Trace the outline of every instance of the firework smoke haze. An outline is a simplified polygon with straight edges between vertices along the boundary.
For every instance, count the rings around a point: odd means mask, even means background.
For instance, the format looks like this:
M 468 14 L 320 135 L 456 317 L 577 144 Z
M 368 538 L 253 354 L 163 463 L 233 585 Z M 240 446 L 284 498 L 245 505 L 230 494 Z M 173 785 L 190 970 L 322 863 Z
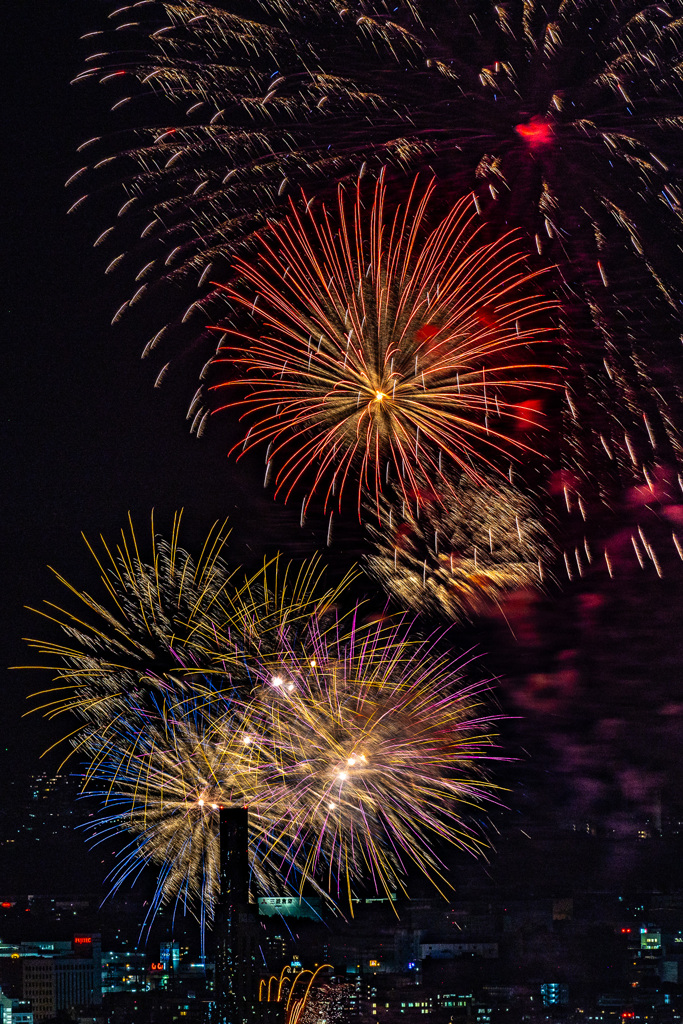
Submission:
M 369 518 L 367 527 L 376 549 L 367 556 L 368 568 L 400 605 L 418 612 L 436 612 L 453 621 L 465 621 L 495 610 L 508 594 L 518 590 L 543 588 L 553 556 L 546 514 L 542 517 L 529 496 L 501 479 L 487 479 L 482 487 L 464 476 L 453 488 L 454 501 L 444 504 L 424 485 L 414 492 L 411 501 L 382 499 L 382 529 Z

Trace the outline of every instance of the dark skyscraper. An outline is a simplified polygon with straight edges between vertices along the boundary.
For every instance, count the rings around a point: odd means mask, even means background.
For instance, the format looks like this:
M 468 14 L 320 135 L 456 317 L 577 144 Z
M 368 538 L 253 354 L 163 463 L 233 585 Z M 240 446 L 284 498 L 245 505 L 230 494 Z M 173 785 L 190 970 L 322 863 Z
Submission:
M 250 901 L 248 846 L 248 808 L 222 808 L 220 812 L 220 875 L 221 889 L 216 911 L 216 1003 L 218 1024 L 253 1024 L 257 1008 L 257 952 L 258 918 L 257 904 Z

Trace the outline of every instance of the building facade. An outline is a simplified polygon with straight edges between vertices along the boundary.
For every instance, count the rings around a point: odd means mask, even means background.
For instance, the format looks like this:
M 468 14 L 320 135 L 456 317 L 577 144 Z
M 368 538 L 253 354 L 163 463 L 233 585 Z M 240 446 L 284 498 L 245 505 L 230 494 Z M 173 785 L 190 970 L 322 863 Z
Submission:
M 61 951 L 52 955 L 44 955 L 48 951 L 42 950 L 43 955 L 29 955 L 22 962 L 22 992 L 24 1000 L 30 1001 L 35 1022 L 49 1019 L 59 1012 L 74 1007 L 92 1007 L 102 1005 L 102 973 L 101 940 L 99 934 L 82 934 L 74 936 L 70 952 Z
M 248 848 L 248 808 L 222 808 L 220 812 L 220 873 L 221 889 L 215 916 L 216 950 L 215 964 L 216 968 L 215 997 L 218 1024 L 253 1024 L 257 1000 L 258 906 L 250 899 Z

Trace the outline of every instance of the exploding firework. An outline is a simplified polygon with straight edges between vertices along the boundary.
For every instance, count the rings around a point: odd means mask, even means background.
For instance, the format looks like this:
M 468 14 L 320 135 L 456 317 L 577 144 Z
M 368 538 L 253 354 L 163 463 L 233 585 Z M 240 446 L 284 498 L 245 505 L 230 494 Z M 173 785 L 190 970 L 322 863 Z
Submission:
M 227 717 L 222 735 L 218 737 L 205 713 L 205 705 L 185 706 L 166 710 L 166 718 L 146 716 L 136 720 L 134 713 L 120 718 L 101 743 L 96 732 L 79 749 L 89 757 L 85 778 L 86 793 L 104 798 L 103 808 L 91 830 L 96 843 L 126 836 L 128 840 L 110 877 L 113 893 L 149 864 L 158 872 L 157 887 L 147 914 L 148 923 L 165 903 L 178 903 L 195 915 L 203 928 L 212 920 L 220 883 L 219 814 L 221 805 L 242 805 L 259 791 L 260 774 L 243 741 L 244 733 L 238 707 L 228 708 L 234 730 L 227 729 Z M 270 878 L 258 860 L 254 871 L 267 892 Z
M 113 743 L 117 722 L 136 722 L 140 729 L 183 701 L 202 701 L 229 687 L 249 687 L 248 659 L 252 653 L 264 654 L 277 646 L 280 634 L 301 625 L 311 613 L 323 617 L 355 574 L 353 569 L 338 587 L 323 588 L 320 562 L 316 556 L 297 568 L 276 557 L 251 576 L 227 565 L 224 556 L 228 533 L 224 525 L 211 528 L 197 560 L 179 545 L 180 513 L 174 519 L 170 542 L 156 535 L 152 518 L 151 559 L 145 561 L 131 522 L 113 551 L 102 538 L 102 553 L 87 545 L 98 566 L 106 604 L 55 575 L 79 602 L 73 610 L 49 604 L 37 613 L 58 624 L 67 641 L 29 640 L 30 646 L 58 662 L 29 667 L 56 672 L 54 687 L 33 696 L 42 699 L 38 708 L 51 718 L 73 712 L 82 723 L 68 738 L 77 749 L 94 734 L 101 749 L 102 738 L 111 734 Z
M 405 625 L 359 625 L 333 630 L 312 616 L 294 644 L 284 639 L 277 654 L 252 663 L 253 690 L 247 699 L 215 695 L 200 707 L 195 700 L 168 710 L 165 717 L 133 731 L 118 729 L 120 745 L 109 740 L 101 752 L 94 737 L 89 740 L 88 786 L 107 798 L 100 816 L 89 825 L 99 840 L 133 833 L 114 874 L 115 888 L 136 875 L 146 863 L 158 868 L 158 887 L 149 915 L 168 902 L 179 901 L 202 921 L 211 921 L 218 891 L 219 807 L 250 805 L 250 863 L 262 892 L 303 891 L 306 885 L 349 908 L 358 884 L 368 884 L 384 894 L 404 886 L 409 865 L 416 866 L 439 887 L 445 870 L 438 850 L 451 844 L 476 854 L 486 848 L 486 835 L 466 821 L 466 810 L 497 797 L 486 771 L 497 757 L 493 729 L 495 717 L 485 706 L 486 683 L 464 684 L 467 659 L 455 659 L 442 634 L 417 642 Z
M 475 478 L 498 457 L 524 459 L 532 449 L 515 434 L 520 421 L 528 422 L 530 404 L 538 403 L 537 425 L 542 425 L 541 400 L 528 398 L 540 389 L 553 387 L 547 367 L 529 362 L 531 347 L 548 340 L 552 329 L 542 322 L 554 304 L 533 291 L 538 271 L 528 271 L 526 258 L 510 234 L 493 242 L 485 241 L 471 196 L 458 201 L 435 226 L 429 226 L 429 205 L 434 185 L 420 191 L 417 180 L 408 201 L 389 214 L 384 184 L 376 186 L 373 202 L 365 207 L 360 186 L 351 204 L 342 189 L 335 212 L 294 209 L 283 222 L 272 227 L 257 264 L 237 261 L 244 284 L 225 290 L 230 300 L 253 314 L 259 326 L 252 336 L 230 329 L 217 353 L 217 374 L 226 360 L 234 379 L 213 385 L 219 401 L 238 386 L 246 395 L 226 401 L 256 418 L 240 446 L 243 452 L 266 443 L 267 480 L 274 466 L 276 492 L 288 498 L 297 484 L 307 491 L 304 511 L 313 494 L 322 489 L 326 510 L 335 498 L 339 507 L 350 477 L 357 477 L 357 507 L 360 515 L 362 493 L 370 491 L 379 512 L 380 489 L 389 481 L 403 493 L 415 487 L 418 469 L 441 489 L 448 490 L 447 465 L 455 466 Z
M 105 798 L 99 817 L 91 819 L 95 839 L 128 836 L 112 881 L 115 889 L 150 864 L 159 874 L 150 917 L 164 904 L 178 902 L 204 922 L 212 920 L 218 886 L 218 812 L 221 806 L 250 806 L 250 851 L 253 874 L 264 892 L 303 891 L 307 884 L 336 902 L 351 900 L 355 886 L 368 882 L 381 892 L 402 884 L 412 863 L 438 884 L 442 868 L 438 849 L 447 843 L 479 853 L 486 837 L 463 819 L 467 807 L 496 797 L 486 771 L 496 758 L 492 715 L 485 707 L 487 683 L 465 683 L 468 659 L 455 659 L 442 634 L 416 640 L 405 623 L 359 623 L 357 610 L 346 616 L 333 607 L 351 577 L 335 588 L 323 588 L 317 559 L 308 562 L 297 572 L 274 563 L 248 579 L 228 570 L 221 557 L 226 531 L 214 528 L 197 562 L 178 545 L 179 516 L 169 545 L 153 536 L 154 556 L 145 562 L 133 531 L 98 564 L 115 612 L 70 586 L 93 621 L 57 608 L 51 616 L 68 635 L 69 645 L 33 642 L 62 663 L 56 695 L 43 707 L 49 716 L 70 714 L 78 726 L 67 738 L 81 762 L 84 792 Z
M 481 771 L 495 754 L 491 730 L 493 719 L 484 702 L 486 683 L 463 685 L 467 659 L 454 659 L 453 650 L 441 646 L 443 634 L 415 641 L 405 623 L 391 626 L 376 624 L 337 633 L 318 629 L 313 619 L 305 643 L 282 650 L 280 666 L 264 665 L 251 710 L 254 742 L 273 765 L 278 766 L 287 795 L 282 817 L 291 857 L 338 898 L 351 897 L 353 881 L 369 877 L 377 890 L 387 892 L 400 885 L 411 862 L 436 883 L 442 867 L 437 848 L 442 841 L 477 853 L 485 843 L 484 837 L 463 821 L 463 808 L 495 796 Z
M 450 173 L 468 168 L 533 223 L 544 239 L 570 238 L 585 223 L 594 241 L 618 228 L 636 251 L 649 261 L 647 213 L 677 229 L 681 204 L 669 167 L 677 151 L 680 113 L 680 2 L 655 7 L 636 0 L 607 6 L 598 0 L 540 3 L 522 0 L 503 5 L 459 0 L 445 12 L 438 0 L 401 0 L 390 5 L 355 0 L 341 8 L 332 0 L 313 0 L 299 5 L 257 0 L 247 18 L 198 0 L 148 3 L 131 24 L 132 5 L 117 9 L 115 29 L 134 33 L 137 52 L 98 53 L 80 79 L 135 80 L 189 108 L 188 120 L 138 133 L 135 146 L 120 156 L 129 173 L 130 209 L 141 204 L 156 214 L 151 228 L 169 239 L 173 254 L 161 267 L 203 270 L 214 254 L 275 208 L 287 190 L 297 183 L 313 187 L 356 174 L 361 159 L 416 168 L 443 158 Z M 178 228 L 189 228 L 186 244 L 177 246 Z
M 543 565 L 551 558 L 551 547 L 547 529 L 532 501 L 518 489 L 499 479 L 488 480 L 483 486 L 475 486 L 464 476 L 454 490 L 455 500 L 444 506 L 424 485 L 411 501 L 383 502 L 381 531 L 370 520 L 369 531 L 377 550 L 367 558 L 369 570 L 401 605 L 419 611 L 435 611 L 454 621 L 467 620 L 492 610 L 508 595 L 515 590 L 541 587 L 547 571 Z
M 342 1001 L 343 993 L 347 986 L 337 985 L 318 985 L 317 990 L 313 987 L 324 970 L 332 969 L 332 965 L 324 964 L 312 971 L 307 969 L 294 972 L 290 965 L 283 968 L 279 976 L 273 976 L 260 982 L 259 991 L 259 1002 L 270 1002 L 284 1004 L 284 1024 L 305 1024 L 310 1020 L 320 1020 L 320 1014 L 313 1015 L 320 1006 L 315 1004 L 324 1004 L 324 1019 L 332 1024 L 340 1018 L 335 1012 Z
M 202 287 L 182 319 L 203 313 L 201 327 L 218 315 L 207 310 L 221 293 L 206 282 L 222 279 L 236 247 L 282 210 L 288 194 L 302 185 L 309 195 L 329 192 L 330 181 L 353 180 L 360 169 L 375 175 L 388 163 L 400 174 L 429 166 L 463 192 L 474 186 L 480 206 L 499 223 L 521 224 L 566 278 L 565 301 L 576 304 L 576 326 L 587 332 L 571 361 L 585 399 L 572 395 L 567 409 L 568 459 L 603 492 L 613 474 L 631 476 L 654 456 L 681 459 L 678 429 L 680 390 L 671 366 L 679 360 L 678 330 L 668 317 L 679 296 L 676 256 L 681 237 L 681 204 L 676 172 L 682 120 L 680 41 L 682 0 L 656 5 L 637 0 L 608 5 L 601 0 L 511 0 L 458 0 L 445 10 L 440 0 L 349 0 L 315 0 L 293 5 L 277 0 L 255 0 L 246 19 L 237 3 L 215 7 L 197 0 L 122 8 L 115 12 L 116 46 L 109 54 L 102 45 L 80 77 L 126 86 L 115 107 L 152 91 L 186 108 L 186 114 L 134 133 L 118 154 L 95 139 L 94 167 L 105 165 L 126 194 L 121 211 L 143 234 L 142 265 L 131 306 L 155 280 L 191 278 Z M 127 33 L 132 36 L 130 50 L 120 48 Z

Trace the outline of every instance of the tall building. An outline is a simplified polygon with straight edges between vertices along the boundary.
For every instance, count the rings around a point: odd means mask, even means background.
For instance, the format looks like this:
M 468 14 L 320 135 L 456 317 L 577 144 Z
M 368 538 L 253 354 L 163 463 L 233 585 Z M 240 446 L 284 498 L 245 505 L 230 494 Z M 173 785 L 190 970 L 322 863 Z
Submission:
M 222 808 L 220 812 L 220 893 L 216 909 L 216 980 L 215 993 L 218 1024 L 253 1024 L 257 1008 L 258 906 L 251 900 L 248 852 L 248 808 Z
M 541 994 L 542 1002 L 544 1007 L 567 1006 L 569 1001 L 569 994 L 568 985 L 563 983 L 552 982 L 550 983 L 545 983 L 541 985 Z
M 35 1022 L 53 1017 L 57 1012 L 75 1007 L 89 1007 L 101 1005 L 102 995 L 101 939 L 99 934 L 79 934 L 74 936 L 71 953 L 62 952 L 55 955 L 30 956 L 22 961 L 23 998 L 31 1002 Z

